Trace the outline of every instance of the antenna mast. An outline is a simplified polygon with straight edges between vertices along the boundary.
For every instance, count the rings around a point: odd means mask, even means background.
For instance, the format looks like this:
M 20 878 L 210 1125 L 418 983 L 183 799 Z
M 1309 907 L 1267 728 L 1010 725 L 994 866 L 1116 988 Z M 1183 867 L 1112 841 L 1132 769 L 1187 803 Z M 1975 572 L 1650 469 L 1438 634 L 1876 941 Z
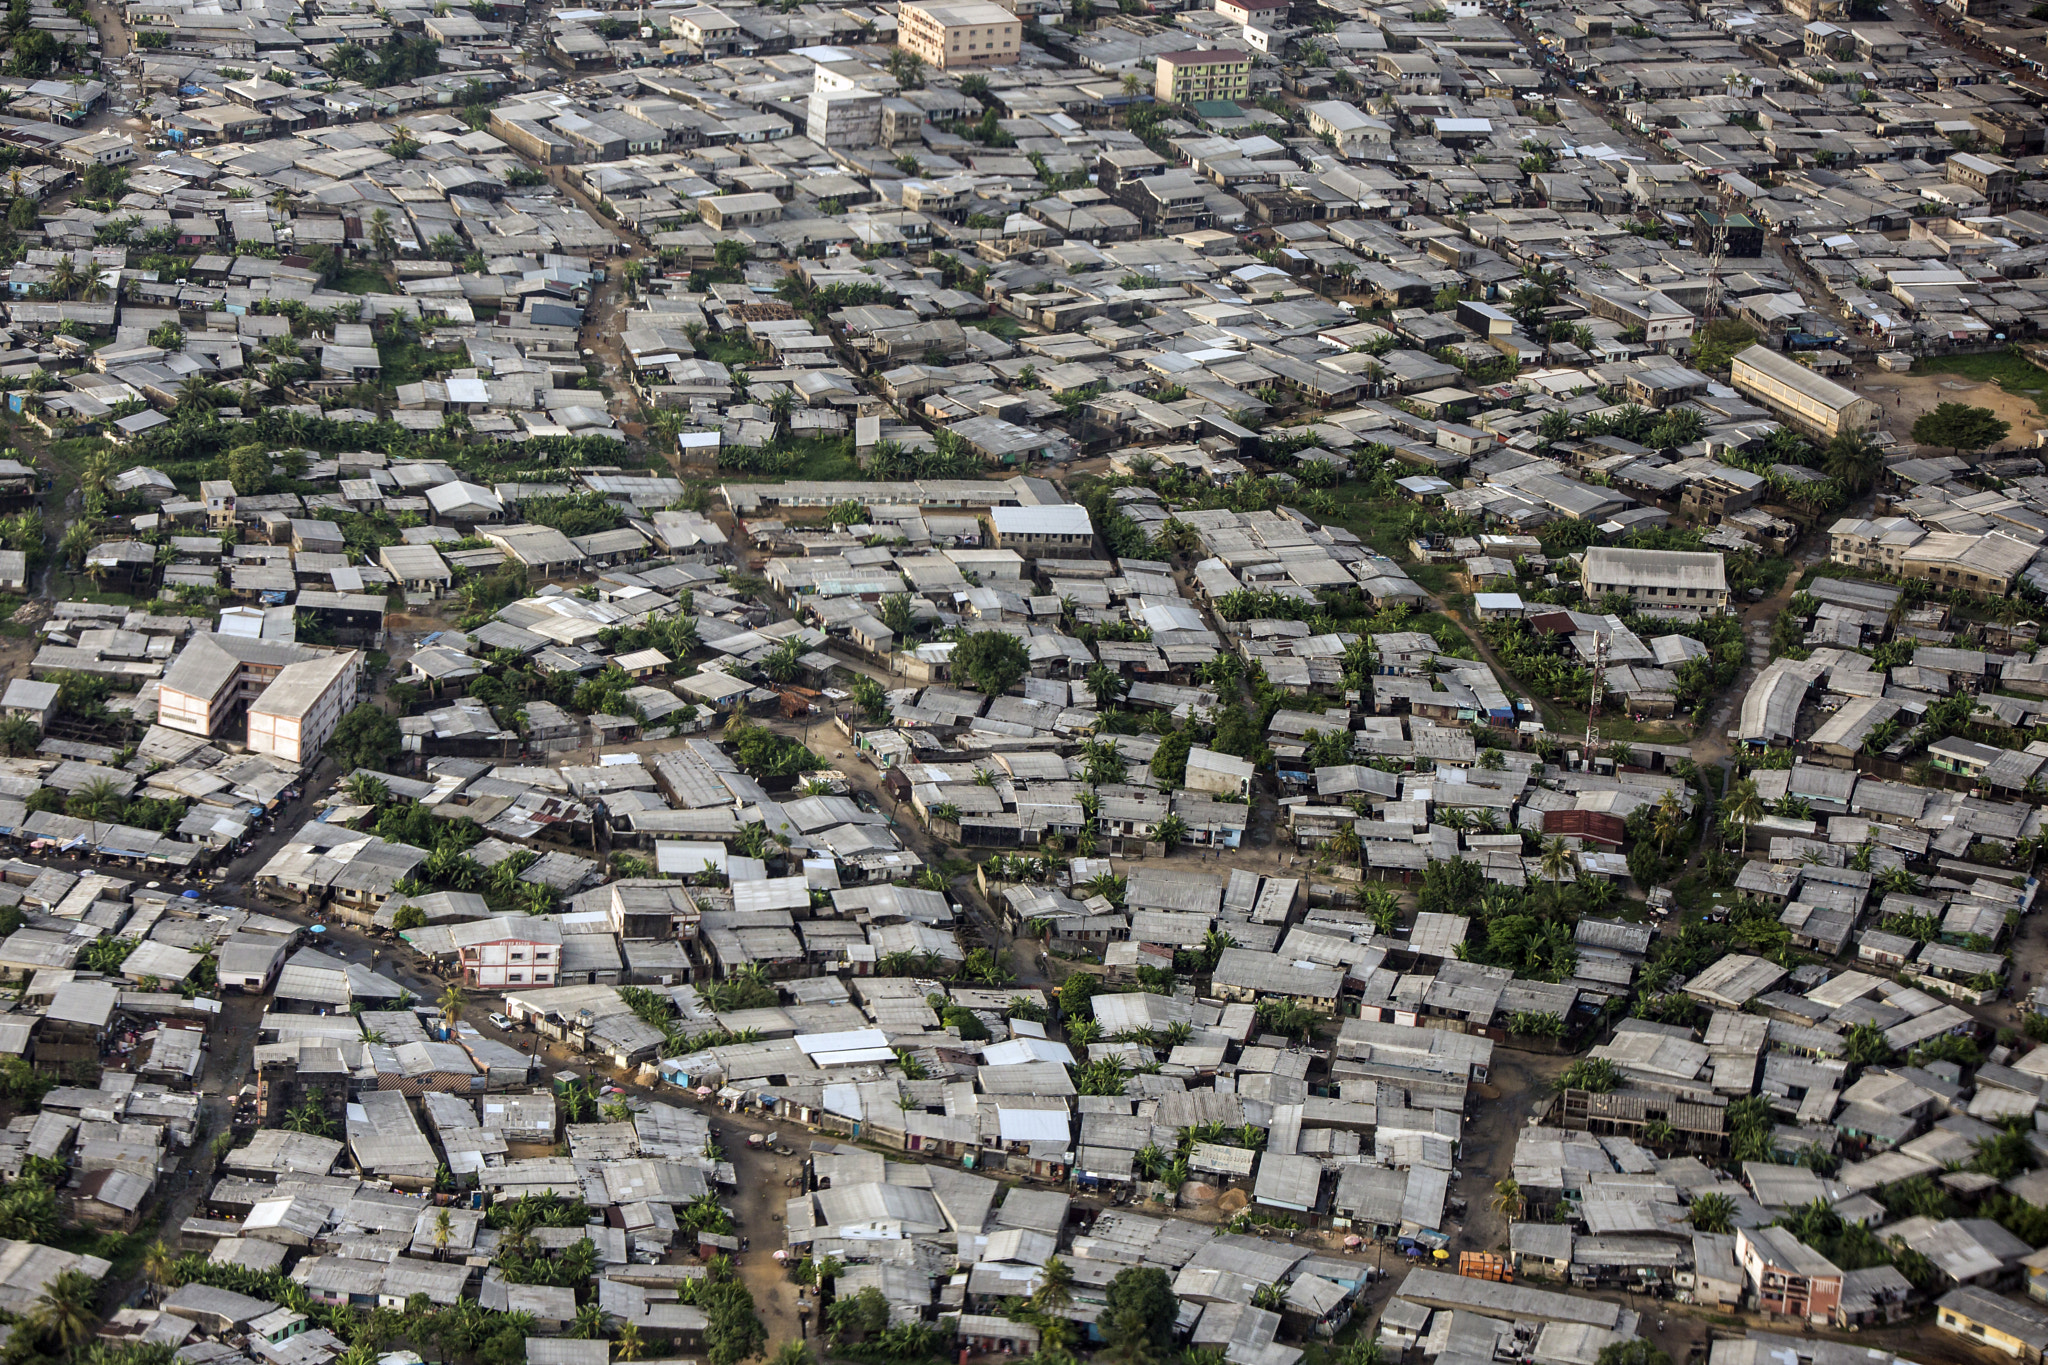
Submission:
M 1587 761 L 1589 765 L 1600 741 L 1597 723 L 1604 691 L 1605 653 L 1608 637 L 1605 632 L 1595 631 L 1593 646 L 1593 668 L 1587 714 L 1587 727 L 1584 741 Z

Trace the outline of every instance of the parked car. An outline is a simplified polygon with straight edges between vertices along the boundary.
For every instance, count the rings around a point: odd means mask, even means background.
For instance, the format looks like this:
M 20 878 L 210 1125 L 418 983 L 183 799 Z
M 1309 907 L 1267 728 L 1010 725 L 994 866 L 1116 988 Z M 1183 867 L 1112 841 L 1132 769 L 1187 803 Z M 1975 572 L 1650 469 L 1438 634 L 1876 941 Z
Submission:
M 506 1016 L 497 1012 L 490 1012 L 488 1016 L 489 1022 L 495 1027 L 502 1031 L 511 1031 L 514 1027 L 513 1022 Z

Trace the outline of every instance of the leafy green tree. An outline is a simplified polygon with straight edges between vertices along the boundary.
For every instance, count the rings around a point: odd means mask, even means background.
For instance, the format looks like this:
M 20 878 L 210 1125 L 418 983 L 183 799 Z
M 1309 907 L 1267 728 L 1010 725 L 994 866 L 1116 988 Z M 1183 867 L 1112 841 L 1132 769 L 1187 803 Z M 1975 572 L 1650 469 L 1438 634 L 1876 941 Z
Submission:
M 1192 735 L 1182 730 L 1176 730 L 1160 739 L 1149 765 L 1150 770 L 1163 788 L 1172 789 L 1185 784 L 1188 759 L 1194 743 Z
M 1751 325 L 1734 318 L 1720 318 L 1709 324 L 1696 337 L 1692 360 L 1700 369 L 1720 369 L 1728 367 L 1734 355 L 1757 343 L 1758 333 Z
M 2010 424 L 1998 418 L 1992 409 L 1945 401 L 1915 421 L 1911 434 L 1914 441 L 1920 444 L 1948 448 L 1958 456 L 1964 451 L 1976 451 L 1998 444 L 2010 434 Z
M 2027 1135 L 2028 1131 L 2016 1122 L 2008 1122 L 2001 1130 L 1976 1142 L 1969 1168 L 2005 1181 L 2031 1170 L 2038 1164 Z
M 827 1309 L 827 1323 L 833 1340 L 837 1345 L 851 1339 L 858 1341 L 880 1332 L 889 1324 L 889 1302 L 879 1289 L 871 1285 L 854 1294 L 837 1300 Z
M 1893 1050 L 1884 1037 L 1884 1032 L 1873 1022 L 1865 1021 L 1854 1026 L 1845 1037 L 1844 1058 L 1853 1065 L 1885 1065 L 1893 1059 Z
M 1641 1338 L 1636 1338 L 1604 1347 L 1597 1358 L 1597 1365 L 1672 1365 L 1670 1357 L 1664 1350 Z
M 1058 1000 L 1061 1013 L 1068 1019 L 1070 1030 L 1073 1021 L 1091 1017 L 1091 1010 L 1088 1002 L 1101 986 L 1101 978 L 1085 971 L 1076 971 L 1058 986 Z
M 402 737 L 396 720 L 374 704 L 366 703 L 358 706 L 340 720 L 329 742 L 328 751 L 344 769 L 386 770 L 401 750 Z
M 946 1008 L 941 1017 L 942 1025 L 956 1030 L 963 1041 L 986 1040 L 991 1036 L 987 1027 L 973 1011 L 957 1006 Z
M 1121 1270 L 1105 1287 L 1105 1309 L 1097 1323 L 1112 1356 L 1125 1361 L 1164 1361 L 1171 1351 L 1179 1304 L 1166 1271 L 1158 1267 L 1131 1267 Z
M 224 459 L 225 472 L 238 493 L 244 495 L 256 495 L 267 491 L 272 475 L 272 461 L 261 444 L 253 444 L 234 448 Z
M 1029 669 L 1029 653 L 1022 640 L 1008 632 L 989 630 L 969 635 L 955 646 L 951 660 L 954 678 L 967 680 L 977 689 L 990 696 L 1001 695 L 1025 676 Z

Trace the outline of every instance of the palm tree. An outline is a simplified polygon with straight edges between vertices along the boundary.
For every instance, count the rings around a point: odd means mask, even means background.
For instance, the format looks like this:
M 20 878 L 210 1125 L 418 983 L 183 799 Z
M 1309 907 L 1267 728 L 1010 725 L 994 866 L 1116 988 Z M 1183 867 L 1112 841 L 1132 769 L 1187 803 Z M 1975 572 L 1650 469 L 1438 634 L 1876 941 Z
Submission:
M 1121 697 L 1124 687 L 1123 679 L 1119 673 L 1105 665 L 1098 663 L 1088 669 L 1086 675 L 1086 686 L 1093 697 L 1098 711 L 1106 711 L 1112 708 Z
M 614 1356 L 616 1360 L 629 1362 L 638 1360 L 642 1354 L 643 1346 L 637 1326 L 629 1321 L 622 1324 L 617 1338 L 614 1343 Z
M 59 1354 L 68 1356 L 91 1340 L 98 1321 L 94 1306 L 99 1284 L 95 1279 L 78 1270 L 67 1270 L 48 1283 L 29 1316 L 30 1323 Z
M 1765 814 L 1765 804 L 1758 791 L 1755 778 L 1746 778 L 1737 782 L 1730 788 L 1724 804 L 1724 814 L 1743 830 L 1746 848 L 1748 828 Z
M 1129 110 L 1136 105 L 1138 97 L 1143 92 L 1144 80 L 1133 72 L 1125 72 L 1120 81 L 1125 98 L 1125 108 L 1124 115 L 1127 125 L 1129 120 Z
M 320 1136 L 330 1136 L 333 1122 L 319 1101 L 320 1090 L 317 1086 L 308 1089 L 300 1104 L 287 1112 L 282 1125 L 286 1130 Z
M 1505 1178 L 1495 1183 L 1494 1192 L 1489 1201 L 1489 1207 L 1511 1224 L 1526 1213 L 1527 1200 L 1515 1179 Z
M 583 1340 L 599 1339 L 603 1336 L 605 1327 L 605 1312 L 599 1304 L 592 1302 L 583 1305 L 578 1309 L 569 1332 L 570 1337 Z
M 436 1249 L 436 1260 L 442 1259 L 452 1236 L 452 1221 L 449 1209 L 444 1207 L 437 1210 L 433 1228 L 432 1239 Z
M 439 1004 L 443 1019 L 451 1028 L 460 1021 L 466 1002 L 466 996 L 460 985 L 450 984 L 446 989 L 440 999 Z
M 179 383 L 178 409 L 209 408 L 213 407 L 214 385 L 203 373 L 193 373 Z
M 1653 821 L 1654 830 L 1660 854 L 1668 853 L 1670 843 L 1675 839 L 1683 823 L 1683 808 L 1675 791 L 1666 791 L 1656 806 Z
M 1709 1192 L 1696 1196 L 1689 1207 L 1689 1220 L 1696 1231 L 1725 1234 L 1732 1231 L 1732 1221 L 1736 1212 L 1732 1199 L 1724 1194 Z
M 1031 1300 L 1032 1309 L 1042 1313 L 1051 1312 L 1064 1307 L 1070 1302 L 1070 1286 L 1073 1280 L 1073 1271 L 1067 1263 L 1056 1255 L 1048 1258 L 1041 1269 L 1040 1283 Z
M 387 804 L 392 797 L 386 782 L 367 772 L 356 772 L 344 784 L 344 788 L 352 801 L 358 804 L 375 807 Z
M 125 804 L 125 794 L 112 778 L 93 778 L 78 789 L 66 804 L 79 818 L 107 821 L 116 819 Z
M 763 668 L 773 680 L 783 683 L 791 682 L 802 669 L 802 658 L 806 651 L 804 644 L 798 637 L 792 636 L 783 640 L 763 664 Z
M 1826 449 L 1823 465 L 1824 472 L 1854 495 L 1865 492 L 1874 484 L 1877 475 L 1883 468 L 1883 453 L 1863 432 L 1849 431 L 1835 438 Z
M 1169 854 L 1173 848 L 1184 840 L 1188 832 L 1185 821 L 1177 814 L 1171 813 L 1156 824 L 1155 831 L 1155 839 L 1164 844 Z
M 1540 859 L 1540 868 L 1543 876 L 1551 883 L 1553 899 L 1562 898 L 1561 886 L 1566 875 L 1576 868 L 1576 856 L 1561 836 L 1554 836 L 1544 844 Z
M 171 1276 L 177 1258 L 159 1236 L 146 1251 L 142 1266 L 144 1277 L 149 1282 L 153 1299 L 160 1300 Z
M 382 259 L 389 260 L 396 250 L 396 239 L 391 226 L 391 216 L 387 210 L 379 207 L 372 215 L 370 221 L 370 233 L 373 247 Z
M 84 277 L 70 254 L 62 255 L 52 268 L 48 286 L 52 296 L 61 299 L 68 299 L 74 296 Z
M 770 398 L 767 405 L 777 429 L 786 433 L 789 428 L 790 419 L 797 405 L 795 395 L 785 387 L 777 390 Z

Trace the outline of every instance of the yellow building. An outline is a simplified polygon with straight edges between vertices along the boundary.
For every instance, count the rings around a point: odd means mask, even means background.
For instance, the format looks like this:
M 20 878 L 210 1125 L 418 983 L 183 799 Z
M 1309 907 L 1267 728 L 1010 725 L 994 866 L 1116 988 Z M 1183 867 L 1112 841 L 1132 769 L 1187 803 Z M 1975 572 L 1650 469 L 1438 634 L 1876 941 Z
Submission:
M 2048 1348 L 2048 1316 L 2026 1302 L 1995 1294 L 1976 1286 L 1964 1286 L 1953 1290 L 1937 1302 L 1937 1327 L 2028 1363 L 2040 1362 Z
M 1876 403 L 1759 344 L 1736 354 L 1731 365 L 1732 382 L 1737 391 L 1760 402 L 1810 436 L 1826 441 L 1846 431 L 1861 431 L 1876 427 L 1879 415 Z
M 1020 55 L 1022 23 L 1015 14 L 1000 5 L 979 0 L 940 4 L 922 0 L 904 0 L 898 11 L 897 46 L 921 59 L 927 66 L 938 70 L 1014 63 Z
M 1155 95 L 1158 100 L 1188 103 L 1199 101 L 1239 101 L 1247 98 L 1252 57 L 1248 52 L 1233 47 L 1184 51 L 1159 55 L 1156 59 Z

